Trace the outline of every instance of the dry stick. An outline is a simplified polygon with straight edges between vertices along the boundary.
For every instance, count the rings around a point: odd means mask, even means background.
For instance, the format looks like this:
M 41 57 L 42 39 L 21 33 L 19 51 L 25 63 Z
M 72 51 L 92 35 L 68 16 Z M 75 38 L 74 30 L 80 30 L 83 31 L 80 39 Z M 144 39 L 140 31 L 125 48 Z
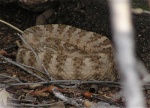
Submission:
M 28 102 L 22 103 L 18 103 L 20 104 L 14 103 L 9 103 L 8 101 L 8 106 L 21 107 L 48 107 L 56 105 L 57 105 L 61 102 L 52 103 L 48 104 L 29 104 L 29 102 L 27 103 Z M 32 100 L 32 102 L 33 102 L 33 101 Z
M 140 8 L 135 8 L 137 9 L 132 9 L 132 12 L 136 14 L 140 14 L 145 13 L 146 14 L 150 14 L 150 11 L 144 10 Z
M 0 58 L 2 58 L 8 62 L 19 67 L 20 68 L 24 70 L 28 73 L 36 77 L 42 81 L 46 81 L 46 80 L 36 74 L 31 71 L 27 69 L 21 65 L 13 61 L 8 58 L 4 57 L 5 56 L 0 55 Z
M 83 107 L 82 103 L 83 101 L 82 100 L 69 98 L 65 96 L 60 92 L 56 89 L 58 88 L 54 88 L 53 87 L 52 92 L 55 96 L 56 97 L 60 99 L 69 104 L 73 105 L 77 107 Z
M 4 77 L 9 78 L 16 81 L 20 83 L 22 83 L 18 78 L 9 76 L 8 75 L 0 74 L 0 76 Z
M 9 23 L 7 23 L 7 22 L 0 19 L 0 23 L 1 22 L 7 25 L 16 30 L 22 34 L 23 32 L 23 31 Z
M 37 55 L 31 46 L 25 41 L 21 35 L 17 33 L 21 39 L 29 48 L 34 54 L 36 58 L 37 62 L 38 60 L 44 70 L 51 80 L 52 80 L 52 79 L 49 73 L 42 62 L 40 61 Z M 7 25 L 16 30 L 22 34 L 23 32 L 23 31 L 9 23 L 7 23 L 7 22 L 0 19 L 0 23 L 1 22 Z
M 20 103 L 23 102 L 28 103 L 26 102 L 31 103 L 35 102 L 31 99 L 32 100 L 28 99 L 19 99 L 12 98 L 8 99 L 9 103 L 11 101 L 15 101 Z
M 71 84 L 79 84 L 77 85 L 86 84 L 111 84 L 120 85 L 120 82 L 105 81 L 88 81 L 74 80 L 52 80 L 54 81 L 45 82 L 41 82 L 27 83 L 18 83 L 8 84 L 11 86 L 25 85 L 40 84 L 49 84 L 47 85 L 52 84 L 54 84 L 59 85 L 57 84 L 61 85 L 59 84 L 64 85 L 68 84 L 66 85 Z M 0 86 L 4 86 L 4 84 L 0 84 Z
M 25 67 L 32 69 L 41 73 L 45 75 L 48 75 L 46 73 L 33 67 L 31 66 L 26 65 L 21 63 L 17 63 Z M 0 63 L 0 64 L 9 63 L 7 61 L 3 61 L 1 62 Z
M 116 57 L 118 61 L 118 64 L 121 75 L 123 84 L 123 89 L 124 95 L 126 99 L 127 103 L 126 102 L 127 108 L 145 108 L 144 97 L 143 93 L 142 92 L 142 85 L 136 71 L 136 59 L 134 54 L 135 50 L 134 48 L 133 29 L 131 22 L 131 14 L 130 9 L 131 11 L 130 4 L 130 0 L 109 0 L 111 11 L 111 16 L 114 39 L 114 41 L 116 45 Z
M 32 69 L 41 73 L 47 75 L 47 74 L 42 71 L 35 68 L 31 66 L 26 65 L 21 63 L 17 63 L 25 67 Z

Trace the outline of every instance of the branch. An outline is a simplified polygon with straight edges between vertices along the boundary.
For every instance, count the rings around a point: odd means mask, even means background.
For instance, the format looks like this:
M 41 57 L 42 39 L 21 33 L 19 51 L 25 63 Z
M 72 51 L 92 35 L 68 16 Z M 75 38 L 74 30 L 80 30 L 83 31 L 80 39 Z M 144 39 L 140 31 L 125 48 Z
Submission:
M 5 21 L 0 19 L 0 23 L 1 22 L 5 24 L 14 29 L 21 33 L 23 33 L 23 31 L 9 23 Z
M 2 58 L 8 62 L 22 69 L 28 73 L 34 76 L 42 81 L 47 81 L 33 72 L 29 70 L 21 65 L 13 61 L 8 58 L 4 57 L 5 56 L 0 55 L 0 58 Z
M 139 78 L 136 68 L 136 63 L 137 61 L 134 54 L 135 50 L 134 45 L 134 36 L 133 29 L 131 21 L 131 14 L 130 9 L 131 11 L 130 4 L 129 0 L 109 0 L 111 11 L 111 16 L 114 40 L 116 47 L 117 51 L 116 52 L 116 57 L 118 61 L 118 66 L 120 71 L 123 84 L 123 89 L 124 95 L 126 99 L 127 103 L 126 102 L 127 108 L 145 108 L 144 97 L 142 91 L 142 85 Z

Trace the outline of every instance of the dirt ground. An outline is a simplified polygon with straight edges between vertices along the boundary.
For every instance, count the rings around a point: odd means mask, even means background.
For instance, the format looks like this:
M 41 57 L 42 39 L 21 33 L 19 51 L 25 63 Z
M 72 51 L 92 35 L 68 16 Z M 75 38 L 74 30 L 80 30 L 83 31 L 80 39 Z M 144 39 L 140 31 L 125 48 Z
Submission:
M 108 3 L 104 0 L 76 0 L 68 1 L 62 0 L 61 2 L 57 2 L 55 7 L 53 7 L 55 11 L 55 14 L 51 16 L 47 23 L 52 24 L 65 24 L 70 25 L 87 30 L 88 30 L 99 33 L 106 36 L 111 40 L 112 40 L 111 29 L 110 25 L 109 8 Z M 141 59 L 146 66 L 149 71 L 150 69 L 150 52 L 149 54 L 150 48 L 150 36 L 149 38 L 150 32 L 150 15 L 146 14 L 142 14 L 138 15 L 133 14 L 133 23 L 135 31 L 136 52 L 137 58 Z M 15 3 L 10 3 L 12 4 L 4 4 L 0 5 L 0 19 L 6 21 L 22 30 L 24 30 L 30 27 L 35 25 L 35 23 L 37 16 L 41 14 L 43 11 L 39 12 L 32 12 L 32 10 L 27 10 L 21 7 Z M 17 31 L 11 28 L 4 24 L 0 23 L 0 49 L 3 49 L 9 53 L 12 60 L 15 60 L 15 56 L 17 51 L 16 40 L 20 40 L 17 34 Z M 10 76 L 14 76 L 18 78 L 23 82 L 33 82 L 38 79 L 36 79 L 25 73 L 20 69 L 14 66 L 9 63 L 2 62 L 2 59 L 0 62 L 0 72 L 9 74 Z M 19 88 L 10 88 L 7 90 L 13 94 L 19 94 L 14 96 L 18 99 L 24 99 L 24 96 L 26 92 L 25 89 L 21 91 L 16 90 Z M 142 6 L 139 4 L 147 4 L 146 0 L 141 1 L 143 2 L 137 0 L 137 2 L 133 3 L 133 7 L 138 7 Z M 40 102 L 45 103 L 41 100 L 44 98 L 39 97 L 41 98 L 36 97 L 38 98 L 38 102 Z M 0 82 L 3 82 L 4 79 L 0 77 Z M 55 101 L 58 100 L 54 98 Z

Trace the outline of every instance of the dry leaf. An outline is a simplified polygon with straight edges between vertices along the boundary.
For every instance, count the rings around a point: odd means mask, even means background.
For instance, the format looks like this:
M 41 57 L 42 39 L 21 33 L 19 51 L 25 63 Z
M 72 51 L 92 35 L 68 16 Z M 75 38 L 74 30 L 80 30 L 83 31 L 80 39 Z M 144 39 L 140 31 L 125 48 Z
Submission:
M 6 55 L 10 55 L 4 50 L 0 50 L 0 54 L 5 56 Z
M 7 99 L 12 97 L 10 95 L 5 89 L 5 88 L 1 90 L 0 93 L 0 104 L 5 105 L 3 106 L 7 106 Z

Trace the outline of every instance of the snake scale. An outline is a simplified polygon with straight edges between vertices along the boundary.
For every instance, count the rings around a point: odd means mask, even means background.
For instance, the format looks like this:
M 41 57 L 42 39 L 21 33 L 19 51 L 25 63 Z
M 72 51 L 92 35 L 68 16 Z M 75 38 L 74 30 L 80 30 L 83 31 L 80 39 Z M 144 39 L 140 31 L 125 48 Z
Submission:
M 71 80 L 75 79 L 86 80 L 115 80 L 116 78 L 116 68 L 113 55 L 113 50 L 112 45 L 109 39 L 105 36 L 92 32 L 84 30 L 74 27 L 68 25 L 56 24 L 51 24 L 47 25 L 40 25 L 29 28 L 25 30 L 22 36 L 35 51 L 37 54 L 39 59 L 44 65 L 50 74 L 50 75 L 56 79 Z M 24 64 L 32 66 L 38 69 L 42 69 L 42 68 L 39 62 L 35 57 L 32 51 L 23 43 L 22 43 L 21 47 L 19 47 L 16 58 L 16 61 Z

